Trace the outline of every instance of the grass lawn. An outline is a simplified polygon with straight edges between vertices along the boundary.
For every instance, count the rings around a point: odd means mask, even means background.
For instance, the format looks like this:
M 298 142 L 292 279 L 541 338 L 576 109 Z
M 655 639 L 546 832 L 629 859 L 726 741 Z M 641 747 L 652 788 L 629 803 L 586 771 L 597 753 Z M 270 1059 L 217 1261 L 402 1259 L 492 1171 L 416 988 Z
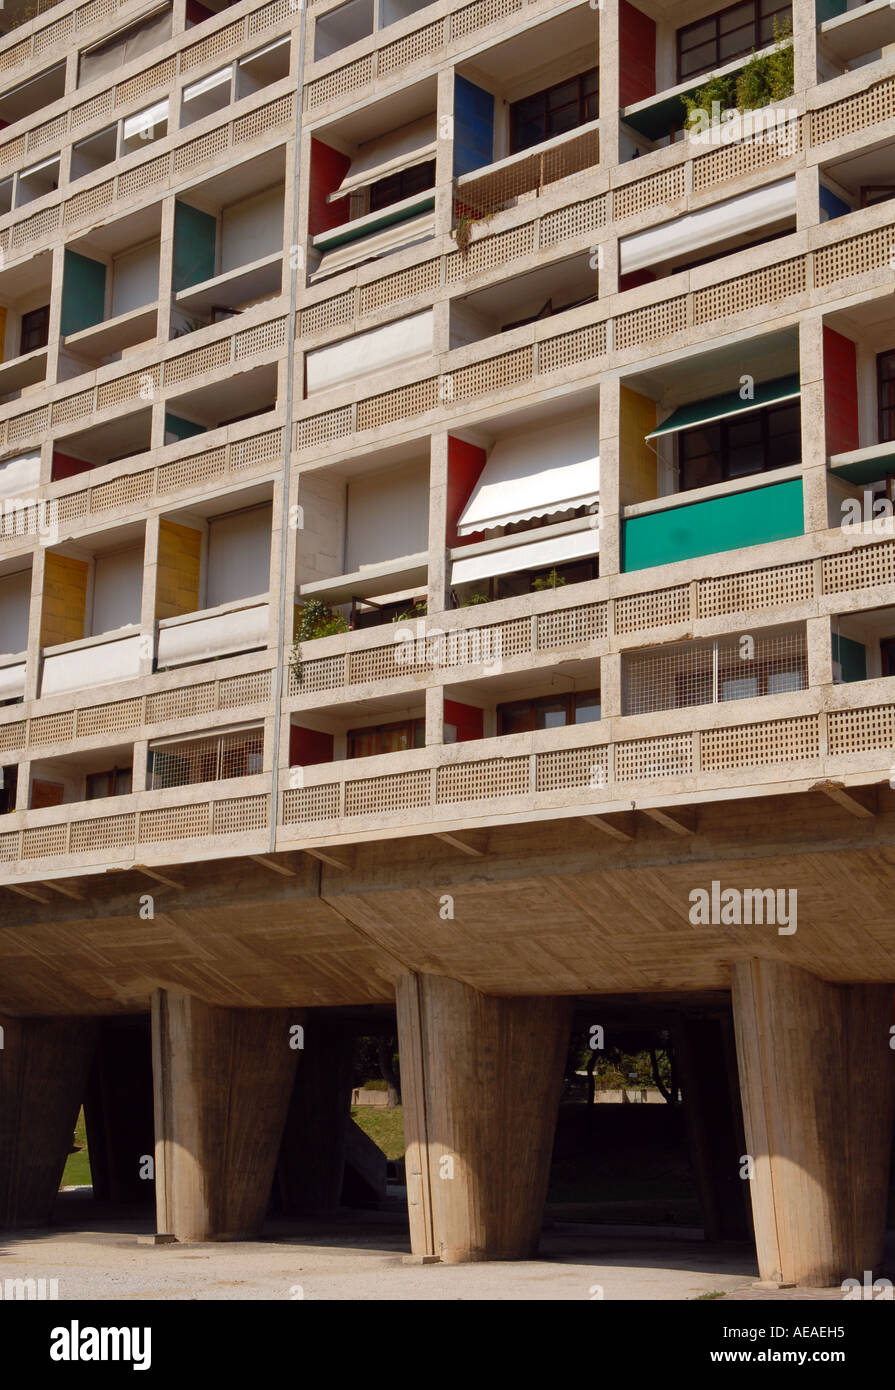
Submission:
M 351 1107 L 351 1115 L 358 1125 L 377 1145 L 389 1159 L 397 1159 L 403 1157 L 405 1150 L 402 1107 L 388 1109 L 366 1105 Z
M 87 1148 L 86 1133 L 83 1108 L 80 1110 L 76 1124 L 74 1142 L 77 1147 L 76 1151 L 68 1155 L 60 1186 L 89 1185 L 92 1180 Z

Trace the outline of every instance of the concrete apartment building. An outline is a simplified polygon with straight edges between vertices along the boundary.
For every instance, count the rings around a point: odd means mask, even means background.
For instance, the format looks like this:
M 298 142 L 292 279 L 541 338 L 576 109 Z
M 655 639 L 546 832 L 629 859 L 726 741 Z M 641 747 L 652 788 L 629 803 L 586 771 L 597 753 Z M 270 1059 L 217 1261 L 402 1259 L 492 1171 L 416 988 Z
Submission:
M 143 1157 L 153 1152 L 158 1230 L 183 1240 L 249 1237 L 260 1228 L 275 1172 L 297 1207 L 334 1204 L 344 1151 L 350 1035 L 398 1021 L 412 1251 L 449 1260 L 519 1257 L 537 1243 L 570 1023 L 674 1029 L 707 1233 L 754 1236 L 763 1280 L 832 1284 L 880 1266 L 892 1140 L 895 818 L 895 12 L 886 1 L 442 0 L 237 0 L 61 0 L 24 9 L 11 0 L 0 28 L 0 555 L 0 1226 L 46 1221 L 84 1097 L 95 1178 L 111 1196 L 132 1194 Z M 774 24 L 792 26 L 793 95 L 699 132 L 682 98 L 778 49 Z M 305 612 L 341 615 L 351 627 L 291 644 Z

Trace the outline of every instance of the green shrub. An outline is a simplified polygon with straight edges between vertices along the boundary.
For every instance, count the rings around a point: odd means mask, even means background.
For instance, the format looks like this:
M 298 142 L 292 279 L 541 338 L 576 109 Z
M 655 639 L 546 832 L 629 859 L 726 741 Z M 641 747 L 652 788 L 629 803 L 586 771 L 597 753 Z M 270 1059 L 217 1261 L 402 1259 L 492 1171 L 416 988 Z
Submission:
M 303 673 L 301 643 L 347 631 L 349 627 L 347 619 L 340 613 L 334 610 L 323 600 L 311 599 L 300 607 L 299 617 L 289 661 L 289 668 L 298 683 L 301 683 Z

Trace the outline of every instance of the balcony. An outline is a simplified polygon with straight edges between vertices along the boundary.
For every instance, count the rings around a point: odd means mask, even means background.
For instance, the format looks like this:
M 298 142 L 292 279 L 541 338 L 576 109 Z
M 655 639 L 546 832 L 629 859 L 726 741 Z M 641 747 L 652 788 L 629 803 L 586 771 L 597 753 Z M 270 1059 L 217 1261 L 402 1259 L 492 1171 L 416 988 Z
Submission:
M 160 670 L 207 661 L 227 655 L 261 649 L 267 647 L 269 623 L 269 606 L 264 595 L 255 600 L 248 600 L 165 619 L 159 620 L 157 646 L 157 665 Z
M 818 30 L 818 49 L 820 55 L 842 72 L 879 58 L 881 50 L 895 43 L 895 14 L 887 0 L 869 0 L 853 8 L 848 8 L 848 0 L 820 0 L 817 17 L 822 20 Z

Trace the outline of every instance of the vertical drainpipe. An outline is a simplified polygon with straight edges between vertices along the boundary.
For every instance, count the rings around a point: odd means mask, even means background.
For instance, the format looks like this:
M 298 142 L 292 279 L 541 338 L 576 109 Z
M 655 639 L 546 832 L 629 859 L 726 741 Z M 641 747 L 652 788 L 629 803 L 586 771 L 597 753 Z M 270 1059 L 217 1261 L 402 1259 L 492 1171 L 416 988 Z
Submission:
M 299 213 L 303 86 L 304 81 L 305 34 L 307 21 L 306 0 L 289 0 L 302 14 L 299 35 L 294 143 L 292 205 L 289 246 L 285 248 L 290 270 L 289 308 L 287 322 L 287 355 L 283 434 L 283 479 L 279 584 L 277 601 L 279 606 L 277 657 L 274 671 L 270 832 L 269 845 L 271 853 L 275 852 L 279 809 L 278 780 L 281 736 L 282 692 L 285 663 L 284 659 L 286 591 L 286 550 L 289 534 L 294 373 L 293 364 L 298 284 L 302 258 L 293 255 L 292 248 L 299 246 Z

